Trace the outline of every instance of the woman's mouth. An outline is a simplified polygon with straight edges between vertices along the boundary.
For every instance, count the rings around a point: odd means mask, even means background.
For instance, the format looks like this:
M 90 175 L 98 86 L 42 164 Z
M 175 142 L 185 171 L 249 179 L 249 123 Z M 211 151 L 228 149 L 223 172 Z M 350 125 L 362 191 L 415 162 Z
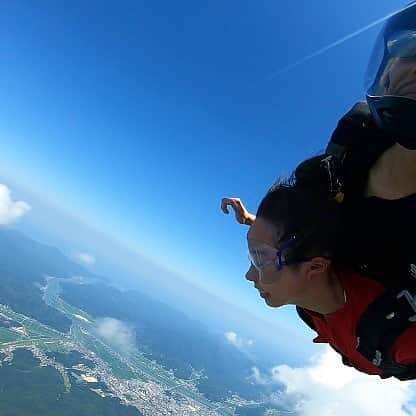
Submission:
M 259 291 L 260 296 L 265 299 L 269 297 L 271 295 L 267 292 L 261 291 Z
M 271 295 L 267 292 L 262 290 L 259 286 L 255 285 L 255 287 L 258 291 L 260 296 L 265 299 L 269 297 Z

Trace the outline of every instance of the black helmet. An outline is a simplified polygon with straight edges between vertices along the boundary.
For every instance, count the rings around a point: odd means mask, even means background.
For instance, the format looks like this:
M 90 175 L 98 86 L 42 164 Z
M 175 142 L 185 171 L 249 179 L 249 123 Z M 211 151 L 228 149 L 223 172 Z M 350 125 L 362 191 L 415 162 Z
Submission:
M 416 0 L 393 16 L 387 21 L 377 39 L 367 71 L 365 85 L 368 103 L 376 122 L 379 126 L 393 135 L 397 142 L 410 149 L 416 149 Z

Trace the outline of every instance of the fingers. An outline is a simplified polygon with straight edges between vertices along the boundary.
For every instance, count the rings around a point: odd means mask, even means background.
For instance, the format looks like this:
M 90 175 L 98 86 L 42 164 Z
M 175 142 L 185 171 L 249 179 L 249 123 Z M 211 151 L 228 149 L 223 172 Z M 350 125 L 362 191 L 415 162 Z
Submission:
M 221 203 L 221 207 L 222 211 L 226 214 L 229 214 L 228 206 L 231 206 L 235 212 L 240 211 L 241 211 L 241 202 L 239 198 L 223 198 Z
M 230 203 L 230 199 L 228 198 L 223 198 L 221 202 L 221 207 L 222 211 L 226 214 L 229 214 L 228 208 L 227 207 Z
M 233 209 L 235 216 L 237 222 L 241 224 L 251 224 L 250 219 L 250 215 L 244 206 L 244 205 L 239 198 L 223 198 L 221 202 L 221 208 L 224 213 L 229 215 L 229 205 Z

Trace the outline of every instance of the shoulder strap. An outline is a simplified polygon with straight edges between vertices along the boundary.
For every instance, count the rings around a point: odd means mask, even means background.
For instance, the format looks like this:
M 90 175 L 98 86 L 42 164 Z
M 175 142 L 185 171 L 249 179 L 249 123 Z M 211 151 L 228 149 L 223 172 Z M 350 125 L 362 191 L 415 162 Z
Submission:
M 416 322 L 416 304 L 415 299 L 409 291 L 390 290 L 387 290 L 372 303 L 368 307 L 361 317 L 357 325 L 356 331 L 357 339 L 357 350 L 367 359 L 384 372 L 382 378 L 395 377 L 401 380 L 408 380 L 416 378 L 416 365 L 403 365 L 395 362 L 391 354 L 392 346 L 400 335 Z

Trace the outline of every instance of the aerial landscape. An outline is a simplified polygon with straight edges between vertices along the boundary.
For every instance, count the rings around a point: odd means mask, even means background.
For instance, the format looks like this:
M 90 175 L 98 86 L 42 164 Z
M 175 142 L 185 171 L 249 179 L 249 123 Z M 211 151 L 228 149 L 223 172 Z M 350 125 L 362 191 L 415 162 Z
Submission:
M 181 356 L 170 352 L 174 347 L 163 344 L 170 339 L 168 333 L 146 334 L 146 324 L 153 326 L 143 315 L 136 326 L 124 324 L 119 318 L 125 317 L 127 322 L 135 319 L 129 314 L 128 303 L 132 302 L 136 314 L 140 314 L 144 309 L 138 305 L 146 301 L 136 293 L 134 297 L 104 284 L 98 277 L 77 275 L 65 277 L 52 276 L 47 273 L 54 268 L 57 273 L 67 273 L 71 267 L 79 273 L 78 266 L 66 261 L 60 253 L 33 241 L 18 232 L 9 230 L 0 232 L 1 245 L 8 245 L 8 262 L 0 262 L 1 276 L 19 277 L 33 284 L 30 304 L 25 302 L 23 292 L 7 303 L 3 292 L 3 302 L 0 306 L 0 349 L 2 366 L 0 371 L 10 375 L 1 379 L 0 412 L 15 408 L 16 402 L 11 397 L 19 394 L 19 388 L 13 384 L 19 373 L 23 371 L 31 377 L 42 379 L 44 383 L 49 383 L 48 377 L 53 377 L 55 383 L 52 390 L 46 384 L 47 394 L 43 389 L 36 401 L 20 400 L 18 406 L 35 408 L 46 404 L 48 396 L 56 396 L 53 404 L 47 404 L 51 415 L 55 408 L 70 413 L 68 402 L 73 406 L 80 406 L 76 414 L 91 414 L 87 407 L 96 406 L 102 414 L 126 415 L 235 415 L 259 408 L 265 404 L 258 400 L 248 399 L 231 390 L 226 378 L 232 383 L 232 374 L 218 374 L 219 380 L 212 385 L 206 370 L 192 366 L 192 354 L 184 353 L 189 360 L 179 363 Z M 17 272 L 10 267 L 11 256 L 25 261 L 26 274 L 21 270 Z M 88 399 L 88 404 L 70 397 L 82 393 L 85 400 L 93 395 L 94 400 Z M 73 298 L 77 304 L 85 304 L 84 310 L 69 303 L 67 299 Z M 147 343 L 139 350 L 136 340 L 147 338 Z M 283 414 L 269 405 L 268 415 Z M 36 252 L 37 262 L 31 266 L 27 261 Z M 45 274 L 37 275 L 30 270 L 39 270 L 45 266 Z M 44 315 L 39 315 L 39 298 L 43 303 Z M 231 354 L 224 359 L 232 361 L 237 359 Z M 183 349 L 187 339 L 178 340 Z M 152 317 L 155 321 L 153 331 L 157 330 L 157 318 Z M 31 304 L 35 305 L 35 313 L 31 312 Z M 230 371 L 233 367 L 227 366 L 224 371 Z M 19 285 L 19 281 L 14 280 L 13 285 Z M 236 390 L 242 387 L 235 383 Z M 145 307 L 151 307 L 148 300 Z M 165 338 L 158 344 L 160 337 Z M 124 302 L 118 302 L 124 297 Z

